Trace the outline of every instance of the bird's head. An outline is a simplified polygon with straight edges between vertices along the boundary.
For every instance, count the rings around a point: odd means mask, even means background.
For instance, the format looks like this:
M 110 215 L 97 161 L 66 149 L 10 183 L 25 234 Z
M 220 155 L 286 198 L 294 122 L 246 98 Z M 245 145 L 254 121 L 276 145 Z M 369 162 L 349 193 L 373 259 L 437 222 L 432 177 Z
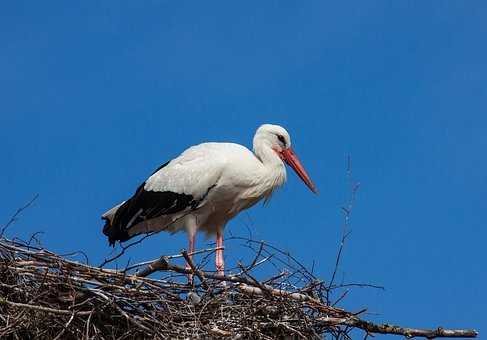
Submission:
M 316 187 L 307 173 L 304 167 L 291 147 L 291 139 L 289 133 L 282 127 L 278 125 L 264 124 L 257 129 L 254 139 L 254 146 L 259 145 L 265 146 L 273 150 L 281 160 L 290 166 L 308 187 L 312 192 L 316 193 L 318 192 Z

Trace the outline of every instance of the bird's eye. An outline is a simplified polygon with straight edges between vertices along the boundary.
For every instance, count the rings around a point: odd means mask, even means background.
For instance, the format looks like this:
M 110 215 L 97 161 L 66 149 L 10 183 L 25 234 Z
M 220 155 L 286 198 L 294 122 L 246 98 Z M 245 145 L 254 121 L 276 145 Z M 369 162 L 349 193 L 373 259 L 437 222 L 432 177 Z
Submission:
M 284 136 L 280 135 L 277 135 L 278 140 L 283 144 L 286 145 L 286 144 Z

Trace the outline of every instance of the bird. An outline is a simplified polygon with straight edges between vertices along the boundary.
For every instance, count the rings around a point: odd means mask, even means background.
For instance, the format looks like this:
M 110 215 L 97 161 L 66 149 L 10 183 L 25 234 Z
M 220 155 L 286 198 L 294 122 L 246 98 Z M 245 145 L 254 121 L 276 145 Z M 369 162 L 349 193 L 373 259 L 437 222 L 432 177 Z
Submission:
M 253 152 L 244 146 L 234 143 L 207 142 L 190 147 L 177 157 L 165 163 L 155 170 L 136 190 L 132 197 L 113 207 L 102 215 L 104 222 L 103 232 L 107 237 L 110 245 L 114 246 L 116 242 L 124 242 L 138 235 L 156 232 L 163 230 L 172 233 L 186 231 L 188 239 L 188 253 L 191 257 L 195 249 L 195 239 L 197 232 L 204 232 L 208 236 L 216 235 L 215 262 L 217 274 L 224 275 L 223 234 L 226 224 L 240 212 L 251 207 L 262 200 L 268 202 L 273 193 L 287 181 L 286 164 L 292 168 L 308 188 L 315 194 L 318 190 L 292 148 L 290 136 L 286 129 L 278 125 L 264 124 L 257 129 L 253 138 Z

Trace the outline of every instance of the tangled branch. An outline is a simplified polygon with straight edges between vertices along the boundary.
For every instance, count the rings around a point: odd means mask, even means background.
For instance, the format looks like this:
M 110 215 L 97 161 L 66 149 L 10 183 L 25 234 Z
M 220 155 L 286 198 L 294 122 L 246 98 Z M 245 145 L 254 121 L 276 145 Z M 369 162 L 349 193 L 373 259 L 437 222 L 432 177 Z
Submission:
M 333 306 L 326 298 L 331 287 L 310 277 L 309 272 L 295 260 L 291 260 L 264 242 L 245 240 L 255 246 L 255 255 L 249 265 L 239 264 L 235 274 L 220 275 L 202 268 L 202 263 L 194 264 L 186 252 L 171 256 L 164 256 L 151 262 L 119 270 L 100 268 L 65 258 L 40 247 L 36 247 L 23 242 L 10 240 L 3 237 L 0 242 L 0 337 L 35 338 L 136 338 L 209 338 L 274 339 L 289 336 L 306 339 L 320 339 L 324 337 L 349 340 L 351 329 L 362 329 L 365 335 L 380 333 L 431 338 L 442 337 L 477 337 L 475 330 L 420 329 L 406 328 L 385 324 L 374 324 L 363 319 L 364 311 L 352 312 Z M 286 262 L 286 268 L 270 279 L 258 281 L 253 273 L 257 267 L 272 263 L 273 267 Z M 211 248 L 194 252 L 204 259 L 216 249 Z M 186 274 L 195 275 L 192 285 L 187 283 Z M 172 262 L 184 259 L 190 262 L 179 265 Z M 169 276 L 164 278 L 154 278 L 158 275 Z

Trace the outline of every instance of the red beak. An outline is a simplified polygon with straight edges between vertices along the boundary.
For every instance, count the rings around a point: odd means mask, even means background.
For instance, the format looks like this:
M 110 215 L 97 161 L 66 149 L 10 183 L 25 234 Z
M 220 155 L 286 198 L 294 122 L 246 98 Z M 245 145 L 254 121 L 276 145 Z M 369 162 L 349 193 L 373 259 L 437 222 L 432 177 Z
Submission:
M 317 189 L 315 185 L 310 178 L 300 161 L 294 152 L 290 147 L 286 149 L 282 150 L 280 154 L 283 160 L 291 167 L 292 167 L 297 174 L 308 187 L 311 191 L 317 194 L 318 193 Z

